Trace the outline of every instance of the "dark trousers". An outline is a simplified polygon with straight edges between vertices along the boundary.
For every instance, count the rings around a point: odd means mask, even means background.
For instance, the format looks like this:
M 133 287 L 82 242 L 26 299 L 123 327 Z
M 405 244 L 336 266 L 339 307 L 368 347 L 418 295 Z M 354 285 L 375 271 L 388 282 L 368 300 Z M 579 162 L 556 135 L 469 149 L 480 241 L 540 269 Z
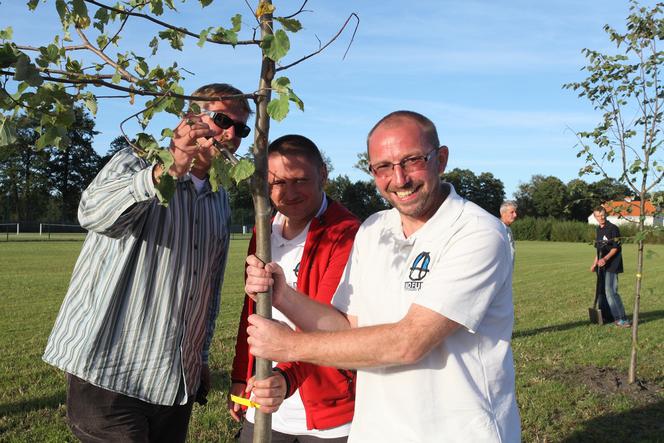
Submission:
M 164 406 L 152 404 L 95 386 L 71 374 L 67 374 L 67 418 L 73 434 L 85 443 L 118 442 L 146 443 L 151 442 L 184 442 L 193 405 L 193 398 L 185 405 Z
M 348 438 L 347 436 L 338 438 L 324 439 L 313 436 L 303 435 L 291 435 L 272 430 L 272 437 L 271 442 L 274 443 L 346 443 Z M 244 420 L 239 440 L 240 443 L 253 443 L 254 426 L 251 422 Z

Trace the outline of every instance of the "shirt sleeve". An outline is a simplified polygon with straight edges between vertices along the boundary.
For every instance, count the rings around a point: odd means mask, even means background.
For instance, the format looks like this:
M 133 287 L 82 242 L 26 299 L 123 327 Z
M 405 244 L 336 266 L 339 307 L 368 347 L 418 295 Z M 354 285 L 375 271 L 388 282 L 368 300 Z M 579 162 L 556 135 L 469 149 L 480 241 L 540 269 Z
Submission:
M 504 232 L 494 227 L 480 227 L 482 220 L 476 219 L 468 222 L 440 252 L 423 284 L 422 289 L 414 299 L 414 303 L 432 310 L 462 325 L 472 332 L 476 332 L 496 295 L 505 290 L 504 286 L 511 277 L 511 256 Z
M 152 175 L 153 167 L 135 155 L 130 148 L 117 153 L 99 173 L 83 193 L 79 206 L 78 215 L 81 226 L 88 230 L 113 237 L 120 237 L 141 218 L 144 213 L 155 200 L 155 190 Z
M 330 304 L 340 311 L 348 315 L 356 316 L 355 309 L 352 303 L 352 294 L 356 290 L 350 282 L 357 282 L 362 281 L 356 277 L 359 275 L 359 250 L 356 236 L 356 242 L 354 243 L 347 263 L 338 286 Z

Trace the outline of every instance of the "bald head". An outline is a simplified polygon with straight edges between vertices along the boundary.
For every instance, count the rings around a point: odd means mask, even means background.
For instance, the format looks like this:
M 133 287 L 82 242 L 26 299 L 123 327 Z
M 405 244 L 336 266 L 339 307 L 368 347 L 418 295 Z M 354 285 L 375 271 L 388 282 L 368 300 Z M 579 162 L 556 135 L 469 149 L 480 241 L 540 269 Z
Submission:
M 433 149 L 437 149 L 440 145 L 436 128 L 433 122 L 421 114 L 412 111 L 400 110 L 391 113 L 382 118 L 370 131 L 367 138 L 367 151 L 372 136 L 377 129 L 392 128 L 400 126 L 407 122 L 415 123 L 420 130 L 421 143 L 426 147 Z

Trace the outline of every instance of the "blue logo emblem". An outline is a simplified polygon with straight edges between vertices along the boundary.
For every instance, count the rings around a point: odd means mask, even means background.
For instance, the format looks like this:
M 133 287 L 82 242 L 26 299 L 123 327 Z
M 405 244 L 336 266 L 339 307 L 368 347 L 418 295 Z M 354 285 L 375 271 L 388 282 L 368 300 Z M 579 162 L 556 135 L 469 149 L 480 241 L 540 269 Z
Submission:
M 294 273 L 296 278 L 298 277 L 300 265 L 300 262 L 298 262 L 298 264 L 296 266 L 293 270 Z
M 417 255 L 410 268 L 409 279 L 411 280 L 404 283 L 404 288 L 409 291 L 420 291 L 422 283 L 421 281 L 425 278 L 429 271 L 430 261 L 430 252 L 422 252 Z
M 420 281 L 426 276 L 429 271 L 430 257 L 430 252 L 421 252 L 414 260 L 410 270 L 409 278 L 413 281 Z

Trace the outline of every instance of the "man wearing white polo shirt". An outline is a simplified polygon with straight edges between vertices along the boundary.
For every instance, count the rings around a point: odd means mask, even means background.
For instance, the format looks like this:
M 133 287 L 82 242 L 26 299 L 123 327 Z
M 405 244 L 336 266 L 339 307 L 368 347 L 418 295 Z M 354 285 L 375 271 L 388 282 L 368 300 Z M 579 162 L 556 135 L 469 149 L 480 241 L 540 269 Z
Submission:
M 427 118 L 411 111 L 397 111 L 380 120 L 368 135 L 369 165 L 379 191 L 395 208 L 377 213 L 365 221 L 358 232 L 349 262 L 333 300 L 334 309 L 315 303 L 302 304 L 302 297 L 284 283 L 283 272 L 274 262 L 264 266 L 254 257 L 248 257 L 246 293 L 253 295 L 273 284 L 273 304 L 305 332 L 297 332 L 256 316 L 249 317 L 249 344 L 254 355 L 280 361 L 307 361 L 315 364 L 358 369 L 355 415 L 349 442 L 512 442 L 520 440 L 520 427 L 515 395 L 513 360 L 510 343 L 513 323 L 511 251 L 501 221 L 457 195 L 452 186 L 439 181 L 447 163 L 448 148 L 440 145 L 434 124 Z

